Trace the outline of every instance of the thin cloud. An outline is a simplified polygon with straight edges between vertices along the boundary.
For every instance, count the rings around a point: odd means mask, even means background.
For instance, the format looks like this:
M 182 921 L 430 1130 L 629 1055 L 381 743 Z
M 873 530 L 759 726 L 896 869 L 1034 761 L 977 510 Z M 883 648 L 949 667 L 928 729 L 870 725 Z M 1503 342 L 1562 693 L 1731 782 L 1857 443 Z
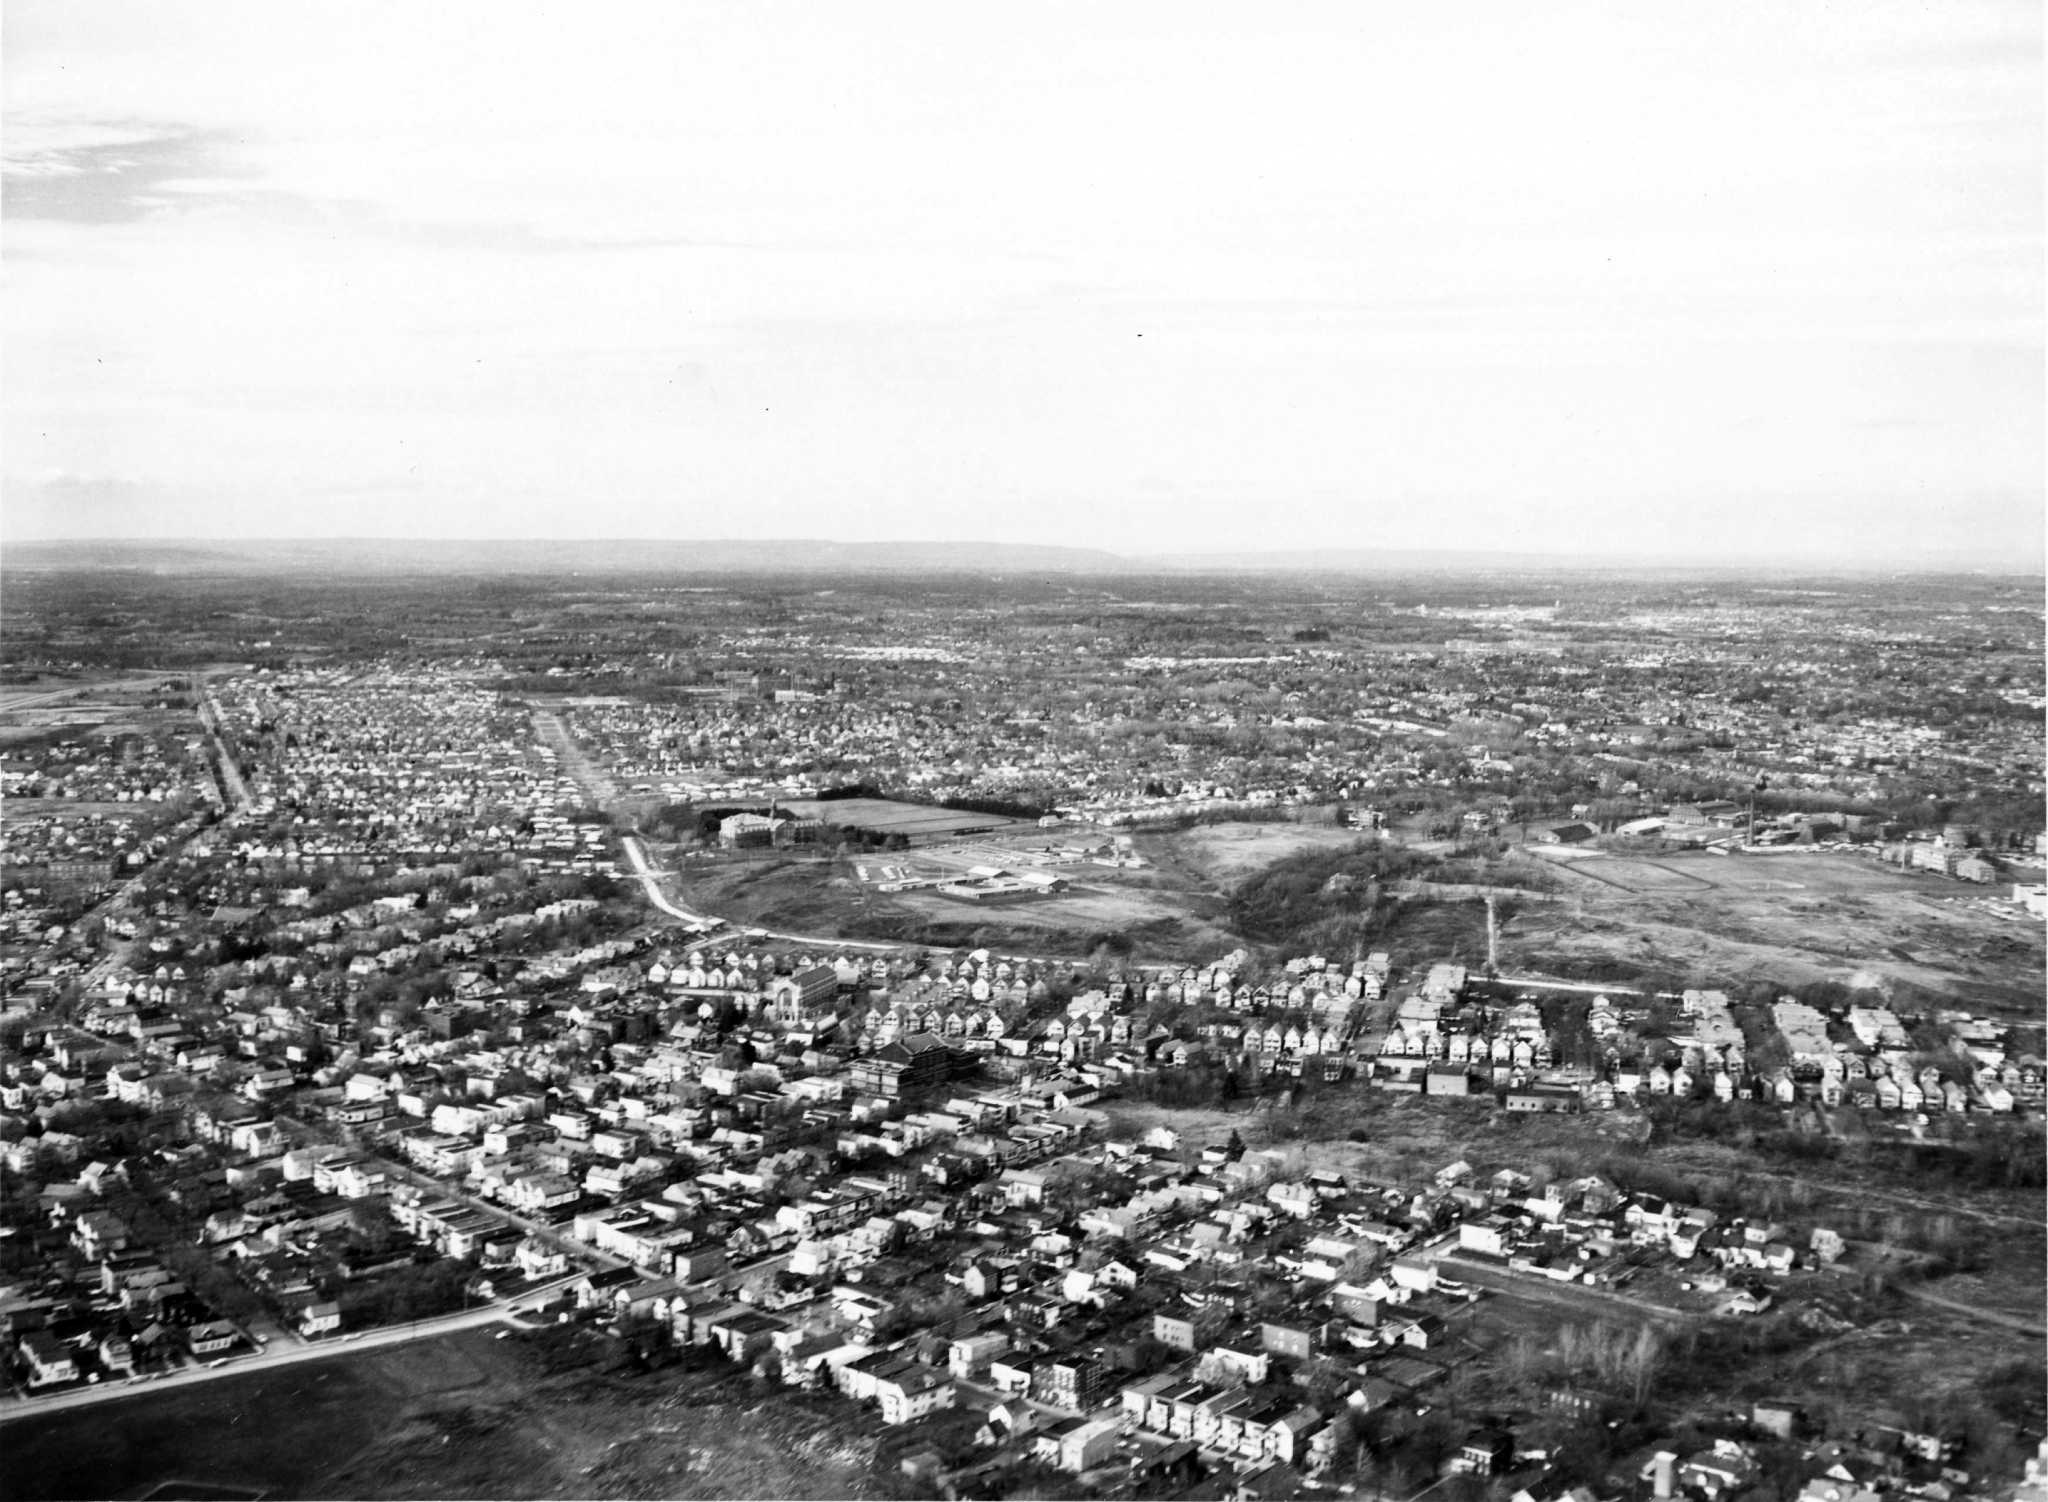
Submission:
M 235 0 L 15 0 L 7 14 L 8 462 L 86 477 L 17 498 L 143 527 L 182 507 L 193 531 L 578 529 L 820 535 L 861 524 L 945 536 L 960 511 L 1083 542 L 1155 530 L 1169 494 L 1190 547 L 1280 514 L 1300 541 L 1356 546 L 1395 524 L 1477 534 L 1512 527 L 1630 547 L 1681 517 L 1705 536 L 1742 536 L 1754 497 L 1791 486 L 1807 534 L 1883 535 L 1828 499 L 1848 495 L 1928 525 L 1912 498 L 1938 488 L 1986 496 L 1972 522 L 2031 536 L 2042 464 L 2039 8 L 1874 0 L 1822 14 L 1761 0 L 1651 13 L 1632 7 L 1290 5 L 1283 27 L 1234 5 L 1106 0 L 1044 21 L 963 7 L 667 6 L 276 6 Z
M 9 142 L 0 189 L 8 216 L 92 225 L 133 222 L 158 211 L 177 184 L 187 184 L 186 196 L 201 196 L 192 189 L 201 182 L 212 185 L 204 196 L 223 197 L 243 190 L 220 134 L 181 126 L 153 126 L 114 121 L 76 123 L 43 128 L 9 126 Z

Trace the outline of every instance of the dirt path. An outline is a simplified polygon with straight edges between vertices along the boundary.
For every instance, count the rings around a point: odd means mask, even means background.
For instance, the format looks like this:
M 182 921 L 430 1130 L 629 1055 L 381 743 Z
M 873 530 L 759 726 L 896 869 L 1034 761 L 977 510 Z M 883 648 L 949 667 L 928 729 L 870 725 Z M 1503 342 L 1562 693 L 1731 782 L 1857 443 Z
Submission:
M 1768 1178 L 1802 1185 L 1813 1191 L 1844 1201 L 1875 1200 L 1928 1213 L 1957 1215 L 1996 1225 L 2007 1225 L 2033 1230 L 2042 1225 L 2040 1216 L 2019 1215 L 1974 1208 L 1964 1204 L 1948 1203 L 1880 1190 L 1861 1185 L 1852 1185 L 1767 1170 L 1749 1168 L 1744 1170 L 1745 1176 L 1753 1178 Z
M 1985 1309 L 1943 1297 L 1917 1285 L 1901 1285 L 1897 1291 L 1916 1302 L 1959 1314 L 2016 1331 L 2037 1338 L 2048 1338 L 2048 1326 L 1996 1311 Z
M 1201 869 L 1168 838 L 1151 843 L 1147 851 L 1156 869 L 1185 884 L 1189 891 L 1227 903 L 1227 894 L 1217 880 Z

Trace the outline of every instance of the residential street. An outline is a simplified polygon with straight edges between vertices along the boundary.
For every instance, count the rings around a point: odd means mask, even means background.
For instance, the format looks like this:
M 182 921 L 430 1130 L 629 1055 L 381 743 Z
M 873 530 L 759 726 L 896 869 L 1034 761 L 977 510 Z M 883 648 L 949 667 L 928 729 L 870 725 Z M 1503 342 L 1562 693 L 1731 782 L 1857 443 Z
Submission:
M 85 1386 L 47 1395 L 30 1396 L 0 1404 L 0 1425 L 63 1410 L 161 1392 L 168 1388 L 199 1383 L 373 1350 L 495 1324 L 519 1325 L 518 1319 L 503 1305 L 491 1305 L 412 1323 L 288 1346 L 273 1344 L 263 1351 L 231 1358 L 219 1366 L 197 1365 L 173 1373 L 132 1382 L 125 1381 Z M 527 1299 L 552 1290 L 567 1278 L 522 1296 Z

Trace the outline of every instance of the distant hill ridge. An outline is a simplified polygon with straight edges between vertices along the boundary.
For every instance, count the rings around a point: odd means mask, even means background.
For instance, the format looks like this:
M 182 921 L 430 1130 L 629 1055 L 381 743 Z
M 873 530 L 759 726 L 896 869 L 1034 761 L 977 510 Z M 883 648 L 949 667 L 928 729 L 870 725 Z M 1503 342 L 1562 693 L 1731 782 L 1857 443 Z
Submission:
M 1870 574 L 1987 572 L 2032 578 L 2041 571 L 2017 560 L 1987 558 L 1961 550 L 1932 550 L 1910 563 L 1583 555 L 1468 550 L 1343 548 L 1128 555 L 1092 548 L 993 542 L 783 540 L 330 538 L 326 539 L 47 540 L 8 542 L 0 552 L 0 569 L 11 571 L 97 569 L 159 573 L 485 574 L 810 573 L 868 574 L 1011 573 L 1110 575 L 1212 573 L 1614 573 L 1626 571 Z
M 4 565 L 11 568 L 99 568 L 178 572 L 281 570 L 411 573 L 596 572 L 927 572 L 1004 570 L 1057 572 L 1129 572 L 1133 561 L 1105 551 L 1055 546 L 962 542 L 848 542 L 812 539 L 765 540 L 581 539 L 428 539 L 338 538 L 331 539 L 169 540 L 158 541 L 62 540 L 10 543 L 4 550 Z

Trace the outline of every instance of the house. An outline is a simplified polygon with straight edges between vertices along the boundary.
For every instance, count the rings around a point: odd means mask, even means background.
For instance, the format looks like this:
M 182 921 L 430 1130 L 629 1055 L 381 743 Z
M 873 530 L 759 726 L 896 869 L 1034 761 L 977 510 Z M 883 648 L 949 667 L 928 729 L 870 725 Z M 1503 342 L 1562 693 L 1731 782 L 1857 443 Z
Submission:
M 1038 1428 L 1041 1422 L 1039 1412 L 1026 1401 L 1011 1400 L 996 1403 L 988 1412 L 987 1421 L 976 1436 L 977 1443 L 994 1446 L 1031 1434 Z
M 1470 1431 L 1449 1463 L 1449 1469 L 1455 1473 L 1489 1477 L 1505 1471 L 1512 1460 L 1514 1449 L 1512 1437 L 1508 1432 L 1495 1426 L 1485 1425 Z
M 26 1369 L 28 1387 L 37 1388 L 77 1380 L 80 1375 L 72 1353 L 45 1330 L 33 1330 L 22 1336 L 18 1343 L 18 1350 Z
M 1753 1404 L 1751 1418 L 1753 1426 L 1758 1430 L 1780 1440 L 1791 1441 L 1803 1431 L 1807 1422 L 1805 1410 L 1797 1401 L 1789 1399 L 1760 1399 Z
M 981 1375 L 995 1358 L 1007 1352 L 1010 1346 L 1009 1335 L 998 1331 L 986 1331 L 979 1334 L 954 1340 L 948 1347 L 947 1358 L 948 1371 L 956 1378 L 971 1380 Z
M 1197 1448 L 1190 1440 L 1180 1440 L 1138 1462 L 1133 1472 L 1147 1494 L 1160 1495 L 1185 1490 L 1199 1479 L 1201 1472 Z
M 91 1211 L 79 1216 L 74 1224 L 71 1239 L 74 1246 L 89 1260 L 97 1262 L 126 1248 L 129 1237 L 129 1229 L 119 1216 L 107 1211 Z
M 96 1349 L 101 1365 L 113 1374 L 133 1373 L 134 1353 L 130 1342 L 123 1336 L 117 1333 L 111 1333 L 99 1339 Z
M 1508 1111 L 1527 1113 L 1575 1112 L 1580 1109 L 1581 1101 L 1578 1091 L 1568 1086 L 1536 1084 L 1507 1090 L 1502 1102 Z
M 1322 1328 L 1305 1324 L 1287 1325 L 1266 1322 L 1261 1324 L 1261 1345 L 1266 1352 L 1296 1361 L 1304 1361 L 1313 1355 Z
M 1081 1423 L 1061 1436 L 1056 1466 L 1072 1474 L 1078 1474 L 1104 1464 L 1115 1457 L 1120 1432 L 1118 1424 L 1109 1420 Z
M 881 1406 L 883 1421 L 892 1425 L 904 1423 L 954 1405 L 955 1386 L 951 1377 L 921 1363 L 908 1363 L 899 1370 L 875 1378 L 875 1395 Z
M 1012 1360 L 1007 1357 L 991 1361 L 988 1376 L 989 1385 L 1007 1397 L 1021 1397 L 1026 1394 L 1033 1381 L 1032 1369 L 1020 1360 Z
M 187 1332 L 188 1345 L 193 1355 L 202 1357 L 216 1355 L 230 1348 L 238 1338 L 238 1332 L 233 1325 L 225 1321 L 212 1321 L 192 1326 Z
M 1507 1255 L 1510 1224 L 1503 1216 L 1493 1215 L 1481 1220 L 1466 1220 L 1459 1224 L 1459 1244 L 1461 1250 L 1474 1251 L 1491 1257 L 1503 1257 Z
M 770 1345 L 772 1337 L 788 1328 L 787 1321 L 755 1309 L 742 1307 L 711 1319 L 706 1326 L 707 1343 L 716 1344 L 733 1362 L 745 1364 L 750 1362 Z
M 310 1304 L 302 1312 L 300 1319 L 300 1334 L 309 1339 L 340 1331 L 342 1321 L 339 1303 L 329 1301 Z
M 1096 1406 L 1108 1378 L 1101 1362 L 1090 1356 L 1080 1355 L 1041 1364 L 1033 1374 L 1034 1395 L 1049 1405 L 1076 1411 L 1085 1411 Z

